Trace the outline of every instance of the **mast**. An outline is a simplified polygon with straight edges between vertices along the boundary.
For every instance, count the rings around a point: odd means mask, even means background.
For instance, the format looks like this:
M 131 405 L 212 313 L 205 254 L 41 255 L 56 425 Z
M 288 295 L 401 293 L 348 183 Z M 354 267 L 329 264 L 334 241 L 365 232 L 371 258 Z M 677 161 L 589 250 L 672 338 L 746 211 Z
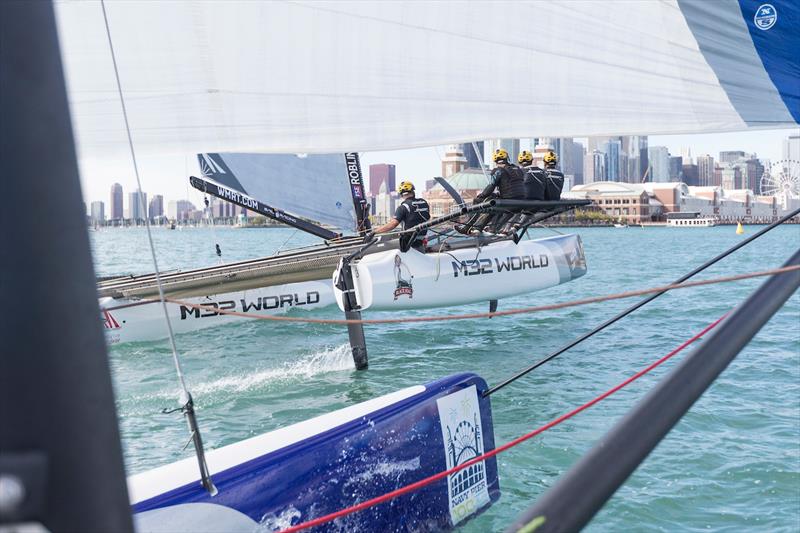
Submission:
M 53 7 L 50 2 L 0 1 L 0 146 L 4 192 L 14 199 L 0 210 L 5 231 L 0 269 L 0 296 L 6 304 L 0 324 L 0 428 L 0 477 L 5 489 L 0 496 L 0 523 L 38 522 L 53 531 L 133 531 L 111 380 L 96 294 L 95 283 L 60 55 Z

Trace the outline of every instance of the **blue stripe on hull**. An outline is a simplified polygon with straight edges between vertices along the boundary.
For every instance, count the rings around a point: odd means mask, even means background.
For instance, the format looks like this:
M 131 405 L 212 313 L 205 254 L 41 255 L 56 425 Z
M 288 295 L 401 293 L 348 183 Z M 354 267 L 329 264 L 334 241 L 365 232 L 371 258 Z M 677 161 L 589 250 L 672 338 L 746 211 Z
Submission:
M 351 422 L 213 475 L 219 494 L 212 499 L 198 483 L 184 486 L 134 505 L 136 513 L 188 503 L 210 503 L 231 508 L 266 526 L 281 521 L 283 527 L 312 519 L 354 505 L 447 469 L 447 453 L 456 458 L 454 447 L 445 445 L 437 400 L 476 385 L 481 429 L 478 435 L 485 451 L 495 449 L 490 402 L 480 396 L 487 387 L 483 378 L 465 372 L 426 384 L 425 391 L 374 412 L 368 416 Z M 318 531 L 339 530 L 386 530 L 434 531 L 452 528 L 448 481 L 453 491 L 462 490 L 464 483 L 471 483 L 475 476 L 471 474 L 452 481 L 442 480 L 405 496 L 338 520 L 335 525 L 322 526 Z M 490 501 L 496 501 L 500 495 L 496 459 L 485 460 L 485 471 L 477 472 L 477 478 L 485 478 Z M 456 465 L 475 455 L 462 444 Z

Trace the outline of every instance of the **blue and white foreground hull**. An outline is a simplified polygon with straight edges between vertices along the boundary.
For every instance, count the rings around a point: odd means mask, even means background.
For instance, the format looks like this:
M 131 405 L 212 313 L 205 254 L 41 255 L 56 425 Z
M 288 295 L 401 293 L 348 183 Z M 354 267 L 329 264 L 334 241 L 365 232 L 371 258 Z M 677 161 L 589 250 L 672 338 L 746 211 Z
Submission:
M 206 453 L 207 461 L 218 494 L 213 497 L 202 487 L 195 457 L 129 477 L 128 484 L 137 527 L 139 532 L 211 531 L 277 531 L 352 506 L 463 463 L 495 448 L 490 401 L 480 395 L 488 388 L 483 378 L 464 372 L 423 385 L 411 387 Z M 480 513 L 500 497 L 496 460 L 492 457 L 409 494 L 322 525 L 314 531 L 436 531 L 449 529 Z

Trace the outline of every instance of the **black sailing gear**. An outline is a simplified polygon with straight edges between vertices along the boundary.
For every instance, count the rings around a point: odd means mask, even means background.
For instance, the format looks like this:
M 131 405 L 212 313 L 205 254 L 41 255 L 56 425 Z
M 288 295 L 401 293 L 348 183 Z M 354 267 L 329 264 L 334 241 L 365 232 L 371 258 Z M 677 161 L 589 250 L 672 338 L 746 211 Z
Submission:
M 553 168 L 547 168 L 547 177 L 545 195 L 545 199 L 549 201 L 555 201 L 560 200 L 561 193 L 564 185 L 564 175 L 560 170 Z
M 528 200 L 544 200 L 547 180 L 547 174 L 545 170 L 535 166 L 528 166 L 523 168 L 524 174 L 525 172 L 524 178 L 525 198 Z
M 412 228 L 426 221 L 430 220 L 430 207 L 425 199 L 413 197 L 405 199 L 397 208 L 394 217 L 394 219 L 401 223 L 404 230 Z M 420 232 L 414 238 L 411 244 L 412 247 L 420 251 L 424 252 L 424 240 L 427 232 Z M 404 235 L 402 239 L 409 239 L 410 235 Z
M 522 170 L 515 165 L 497 166 L 492 172 L 490 176 L 490 182 L 480 194 L 475 198 L 475 203 L 479 203 L 491 197 L 496 189 L 498 190 L 498 197 L 501 199 L 525 199 L 524 178 Z

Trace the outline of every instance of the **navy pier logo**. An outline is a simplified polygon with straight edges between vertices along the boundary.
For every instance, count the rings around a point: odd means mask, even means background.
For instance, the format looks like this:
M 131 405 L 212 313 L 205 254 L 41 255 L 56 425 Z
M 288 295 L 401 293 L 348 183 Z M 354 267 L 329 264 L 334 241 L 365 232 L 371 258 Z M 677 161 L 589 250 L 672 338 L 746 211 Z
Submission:
M 754 18 L 754 23 L 756 27 L 762 30 L 768 30 L 777 22 L 777 13 L 774 7 L 770 4 L 762 4 L 756 11 Z
M 411 281 L 413 276 L 407 266 L 402 261 L 400 255 L 396 255 L 394 260 L 395 266 L 396 289 L 394 291 L 394 300 L 397 300 L 400 296 L 404 295 L 409 297 L 409 299 L 413 298 L 413 286 Z

